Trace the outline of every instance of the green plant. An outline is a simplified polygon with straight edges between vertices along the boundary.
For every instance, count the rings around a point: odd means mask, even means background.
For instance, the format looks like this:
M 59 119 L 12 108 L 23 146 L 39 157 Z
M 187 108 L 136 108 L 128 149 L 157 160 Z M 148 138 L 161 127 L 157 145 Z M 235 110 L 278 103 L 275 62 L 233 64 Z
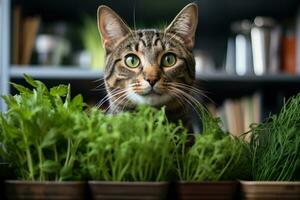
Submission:
M 226 180 L 247 179 L 250 175 L 250 165 L 248 145 L 240 139 L 232 137 L 228 133 L 224 133 L 219 126 L 219 120 L 212 117 L 209 113 L 202 111 L 203 129 L 204 127 L 203 133 L 194 135 L 194 144 L 190 147 L 186 147 L 185 142 L 182 142 L 182 149 L 177 155 L 177 168 L 179 180 L 184 181 L 213 181 Z M 185 138 L 181 141 L 185 141 Z
M 265 122 L 256 126 L 253 126 L 251 130 L 252 136 L 251 146 L 252 154 L 252 165 L 253 177 L 255 181 L 289 181 L 300 180 L 299 170 L 300 172 L 300 93 L 296 96 L 291 98 L 286 102 L 278 115 L 273 115 Z
M 166 181 L 177 171 L 180 180 L 194 181 L 215 180 L 228 180 L 247 177 L 248 173 L 248 152 L 247 145 L 238 139 L 232 138 L 221 130 L 219 126 L 219 120 L 211 117 L 203 108 L 199 108 L 203 116 L 204 126 L 204 132 L 200 135 L 195 136 L 194 146 L 186 147 L 191 137 L 181 123 L 176 124 L 170 123 L 166 118 L 164 109 L 158 110 L 148 106 L 141 106 L 131 113 L 122 113 L 115 115 L 107 115 L 103 112 L 93 108 L 84 111 L 84 103 L 80 94 L 71 100 L 70 93 L 70 86 L 61 85 L 48 89 L 42 82 L 34 80 L 25 75 L 25 80 L 32 86 L 32 90 L 17 84 L 11 83 L 21 94 L 13 96 L 9 95 L 4 97 L 9 108 L 7 112 L 0 115 L 0 140 L 2 145 L 0 149 L 1 156 L 12 165 L 19 179 L 26 180 L 55 180 L 59 181 L 79 179 L 88 177 L 93 180 L 116 181 Z
M 174 168 L 173 162 L 174 152 L 177 147 L 177 138 L 175 133 L 187 131 L 182 126 L 169 123 L 166 119 L 164 110 L 157 110 L 153 108 L 145 106 L 141 106 L 135 111 L 131 113 L 123 113 L 116 115 L 105 116 L 93 109 L 90 114 L 90 121 L 87 123 L 89 128 L 86 133 L 89 138 L 86 148 L 85 154 L 81 156 L 84 169 L 93 180 L 116 181 L 164 181 L 168 179 Z M 102 123 L 96 123 L 100 121 Z
M 27 180 L 38 180 L 42 181 L 49 180 L 53 180 L 60 181 L 80 178 L 76 171 L 76 167 L 78 160 L 77 153 L 84 138 L 82 131 L 85 127 L 87 117 L 83 110 L 83 105 L 82 97 L 79 95 L 72 99 L 70 96 L 70 86 L 60 85 L 49 90 L 42 82 L 34 80 L 25 75 L 26 82 L 32 86 L 33 90 L 14 83 L 11 84 L 21 93 L 14 96 L 8 95 L 3 97 L 8 106 L 8 112 L 0 114 L 0 126 L 1 156 L 12 165 L 18 179 Z

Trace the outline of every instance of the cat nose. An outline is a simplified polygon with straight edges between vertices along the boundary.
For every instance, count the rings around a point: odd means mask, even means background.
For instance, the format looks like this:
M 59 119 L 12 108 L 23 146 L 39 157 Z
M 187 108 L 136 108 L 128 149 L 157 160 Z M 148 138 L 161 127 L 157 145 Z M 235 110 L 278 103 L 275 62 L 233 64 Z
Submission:
M 148 81 L 152 88 L 154 85 L 155 85 L 158 80 L 158 78 L 156 77 L 150 77 L 145 80 Z

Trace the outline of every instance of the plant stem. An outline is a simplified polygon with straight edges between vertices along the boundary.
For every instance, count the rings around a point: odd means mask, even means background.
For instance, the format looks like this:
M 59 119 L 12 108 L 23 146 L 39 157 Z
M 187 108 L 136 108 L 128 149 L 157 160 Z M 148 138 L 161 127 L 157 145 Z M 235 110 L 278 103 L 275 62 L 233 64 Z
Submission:
M 54 156 L 55 162 L 58 162 L 58 156 L 56 144 L 53 145 Z M 55 181 L 58 181 L 58 173 L 55 173 Z
M 42 168 L 43 162 L 42 153 L 42 149 L 41 148 L 37 143 L 36 147 L 38 151 L 39 163 L 39 167 L 40 171 L 39 180 L 42 181 L 44 180 L 44 174 Z
M 23 130 L 22 132 L 24 141 L 26 146 L 26 151 L 27 163 L 29 171 L 29 178 L 30 180 L 34 180 L 34 176 L 33 165 L 32 157 L 29 145 L 28 146 L 28 141 L 26 136 L 25 133 L 26 132 L 28 131 L 26 130 L 25 129 L 24 123 L 25 122 L 21 121 L 21 126 Z
M 68 142 L 67 153 L 65 161 L 64 166 L 68 166 L 68 165 L 70 154 L 71 142 L 69 138 L 68 137 Z

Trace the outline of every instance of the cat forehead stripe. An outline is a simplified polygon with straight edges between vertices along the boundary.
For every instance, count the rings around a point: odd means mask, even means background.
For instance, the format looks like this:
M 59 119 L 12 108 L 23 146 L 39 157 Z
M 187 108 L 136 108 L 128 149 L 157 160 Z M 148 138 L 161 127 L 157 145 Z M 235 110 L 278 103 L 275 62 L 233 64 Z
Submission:
M 161 40 L 160 36 L 161 34 L 158 30 L 152 29 L 142 29 L 144 30 L 139 30 L 136 35 L 138 35 L 140 41 L 144 47 L 150 47 L 157 46 L 158 42 L 159 41 Z

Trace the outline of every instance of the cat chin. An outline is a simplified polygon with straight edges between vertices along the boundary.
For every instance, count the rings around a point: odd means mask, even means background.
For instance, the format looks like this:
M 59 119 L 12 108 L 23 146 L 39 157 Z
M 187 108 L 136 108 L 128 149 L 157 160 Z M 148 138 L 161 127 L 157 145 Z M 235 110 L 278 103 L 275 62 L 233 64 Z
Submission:
M 133 102 L 137 104 L 145 104 L 153 106 L 162 106 L 164 105 L 171 100 L 171 96 L 166 94 L 159 95 L 154 93 L 151 93 L 147 95 L 143 95 L 143 96 L 131 91 L 132 92 L 129 92 L 128 98 Z

